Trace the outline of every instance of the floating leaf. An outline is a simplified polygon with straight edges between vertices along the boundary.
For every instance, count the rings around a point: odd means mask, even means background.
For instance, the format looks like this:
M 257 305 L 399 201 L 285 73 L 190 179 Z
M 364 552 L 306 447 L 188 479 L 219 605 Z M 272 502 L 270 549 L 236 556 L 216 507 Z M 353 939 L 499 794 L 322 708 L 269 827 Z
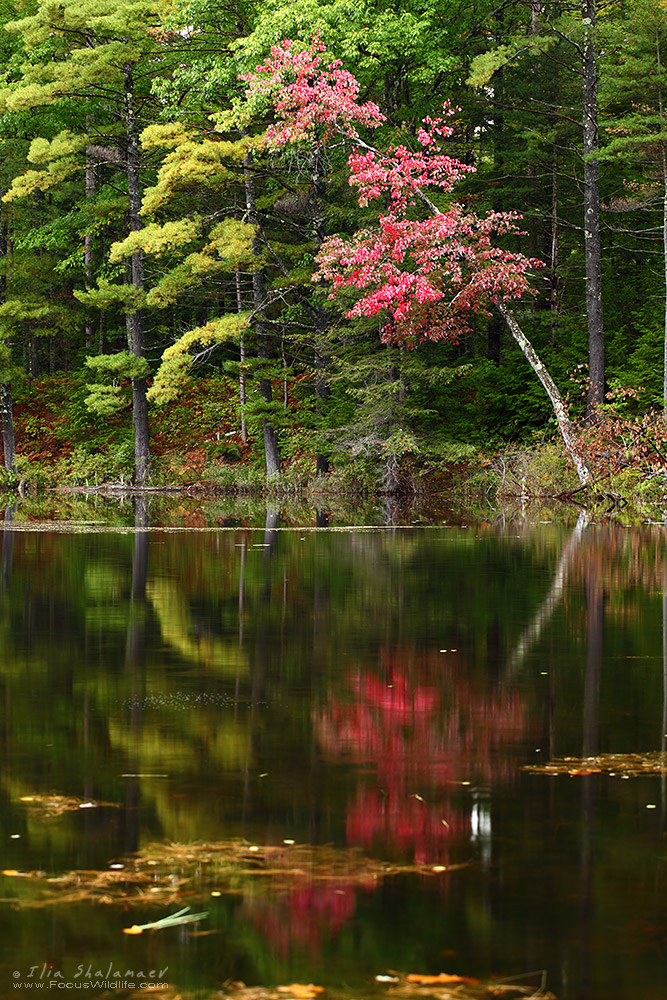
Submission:
M 189 913 L 190 908 L 189 906 L 158 920 L 141 925 L 133 925 L 127 928 L 123 928 L 123 933 L 136 935 L 141 933 L 145 930 L 158 930 L 187 923 L 198 921 L 208 916 L 208 912 L 197 913 L 193 914 Z
M 479 980 L 454 974 L 441 973 L 437 975 L 417 974 L 408 974 L 405 978 L 407 982 L 416 983 L 422 985 L 432 985 L 442 983 L 463 983 L 469 985 L 479 985 Z
M 325 992 L 323 987 L 310 984 L 291 984 L 290 986 L 278 986 L 278 992 L 281 993 L 289 994 L 297 1000 L 312 1000 L 319 994 Z

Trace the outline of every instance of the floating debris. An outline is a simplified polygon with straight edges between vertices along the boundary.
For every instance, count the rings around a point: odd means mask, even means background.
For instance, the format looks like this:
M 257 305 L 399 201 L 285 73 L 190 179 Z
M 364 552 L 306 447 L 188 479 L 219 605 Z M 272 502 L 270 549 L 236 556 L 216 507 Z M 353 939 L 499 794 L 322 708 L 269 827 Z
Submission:
M 432 877 L 467 867 L 469 863 L 439 866 L 390 863 L 362 856 L 357 849 L 287 843 L 261 846 L 238 839 L 220 842 L 183 844 L 167 842 L 153 844 L 132 855 L 111 863 L 105 870 L 77 870 L 51 876 L 42 871 L 21 872 L 21 885 L 32 884 L 31 898 L 17 898 L 23 905 L 40 906 L 92 900 L 98 903 L 117 904 L 171 904 L 181 901 L 184 891 L 210 896 L 212 882 L 216 893 L 239 894 L 250 879 L 270 879 L 273 892 L 288 892 L 306 883 L 344 880 L 349 883 L 367 887 L 394 875 L 414 873 Z
M 135 935 L 140 934 L 147 930 L 160 930 L 189 923 L 197 922 L 207 917 L 209 912 L 194 913 L 190 913 L 190 907 L 188 906 L 176 912 L 158 920 L 140 925 L 132 925 L 123 929 L 123 933 L 130 935 Z
M 33 794 L 20 797 L 19 801 L 33 810 L 33 814 L 42 818 L 56 817 L 68 812 L 75 812 L 82 809 L 88 809 L 104 807 L 109 808 L 120 808 L 119 804 L 110 802 L 100 802 L 88 799 L 81 799 L 76 797 L 53 794 Z
M 496 998 L 507 1000 L 556 1000 L 555 995 L 547 991 L 544 984 L 544 972 L 529 974 L 519 977 L 482 983 L 469 977 L 443 973 L 431 976 L 403 975 L 392 970 L 389 974 L 376 976 L 372 995 L 376 997 L 401 998 L 416 1000 L 421 997 L 434 997 L 438 1000 L 492 1000 Z M 248 987 L 245 983 L 228 980 L 212 994 L 218 1000 L 314 1000 L 323 995 L 335 1000 L 349 1000 L 360 995 L 360 990 L 326 989 L 317 985 L 295 983 L 285 986 L 258 986 Z M 142 1000 L 148 992 L 152 1000 L 197 1000 L 202 994 L 169 988 L 144 990 L 129 993 L 126 1000 Z M 101 995 L 105 1000 L 113 996 L 113 991 Z M 531 979 L 536 979 L 535 983 L 529 984 Z
M 659 751 L 655 751 L 642 754 L 638 753 L 618 754 L 611 753 L 582 758 L 574 757 L 562 757 L 545 764 L 524 766 L 520 769 L 535 774 L 582 776 L 597 773 L 606 773 L 612 776 L 626 777 L 652 774 L 667 773 L 667 754 Z

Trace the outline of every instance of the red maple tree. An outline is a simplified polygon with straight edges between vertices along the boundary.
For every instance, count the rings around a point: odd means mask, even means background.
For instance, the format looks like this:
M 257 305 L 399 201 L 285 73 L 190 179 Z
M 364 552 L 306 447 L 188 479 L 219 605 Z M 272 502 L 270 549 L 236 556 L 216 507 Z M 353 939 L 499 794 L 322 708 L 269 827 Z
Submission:
M 548 394 L 565 446 L 584 486 L 592 475 L 583 457 L 559 389 L 522 330 L 508 303 L 531 291 L 527 275 L 530 269 L 545 266 L 539 261 L 494 245 L 492 237 L 517 232 L 517 213 L 488 213 L 483 218 L 449 198 L 456 183 L 474 169 L 447 155 L 443 145 L 453 134 L 445 119 L 455 112 L 446 103 L 442 119 L 425 119 L 416 132 L 416 150 L 401 144 L 379 152 L 358 135 L 357 124 L 376 129 L 385 118 L 373 103 L 359 104 L 359 82 L 337 62 L 324 65 L 325 46 L 316 36 L 309 50 L 301 50 L 289 39 L 273 47 L 270 58 L 245 77 L 249 110 L 270 102 L 277 120 L 267 128 L 263 140 L 265 147 L 279 149 L 290 143 L 310 143 L 311 153 L 336 135 L 355 147 L 349 157 L 350 184 L 359 188 L 360 205 L 381 196 L 389 201 L 389 210 L 370 228 L 358 231 L 349 240 L 338 236 L 326 238 L 317 256 L 318 266 L 313 281 L 332 281 L 332 299 L 344 285 L 358 289 L 363 294 L 346 316 L 386 314 L 382 339 L 413 347 L 423 340 L 457 340 L 470 329 L 470 316 L 496 305 L 513 337 Z M 413 218 L 417 200 L 429 210 L 428 219 Z M 435 187 L 444 206 L 437 205 L 423 190 Z

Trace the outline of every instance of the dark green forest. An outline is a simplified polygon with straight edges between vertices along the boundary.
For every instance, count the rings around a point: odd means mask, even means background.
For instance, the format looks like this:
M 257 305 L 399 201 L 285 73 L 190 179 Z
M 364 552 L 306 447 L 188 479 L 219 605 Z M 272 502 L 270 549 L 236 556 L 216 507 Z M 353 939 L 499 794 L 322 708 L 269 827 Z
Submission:
M 425 0 L 262 0 L 29 0 L 2 4 L 0 114 L 0 345 L 5 483 L 132 481 L 137 488 L 195 477 L 225 486 L 279 476 L 400 490 L 417 481 L 428 484 L 471 462 L 497 475 L 572 488 L 610 478 L 616 488 L 663 489 L 667 454 L 666 276 L 667 270 L 667 132 L 664 121 L 667 6 L 657 0 L 583 0 L 573 3 Z M 415 180 L 400 219 L 409 227 L 452 218 L 485 220 L 494 212 L 521 216 L 492 235 L 499 260 L 531 259 L 522 295 L 497 289 L 467 300 L 465 319 L 450 320 L 457 298 L 450 257 L 428 267 L 439 301 L 410 300 L 416 322 L 403 337 L 396 299 L 363 312 L 359 282 L 341 280 L 321 263 L 327 247 L 368 237 L 396 208 L 388 187 L 360 201 L 348 157 L 435 156 L 421 125 L 449 108 L 438 151 L 462 165 L 455 186 L 422 193 L 428 177 Z M 302 77 L 315 90 L 332 64 L 356 79 L 355 109 L 377 108 L 377 121 L 359 112 L 354 127 L 312 116 L 302 131 L 270 142 L 281 122 L 285 86 L 254 85 L 258 69 L 287 38 L 294 53 L 317 52 L 321 63 Z M 388 251 L 404 279 L 419 288 L 419 260 L 395 241 Z M 481 256 L 468 249 L 466 230 L 458 257 L 478 281 Z

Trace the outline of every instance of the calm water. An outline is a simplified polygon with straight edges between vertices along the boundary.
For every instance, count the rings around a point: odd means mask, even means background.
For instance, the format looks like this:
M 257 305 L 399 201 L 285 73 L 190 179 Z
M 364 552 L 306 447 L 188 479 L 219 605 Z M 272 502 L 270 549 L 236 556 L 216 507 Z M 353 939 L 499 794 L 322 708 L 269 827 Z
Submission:
M 667 796 L 664 776 L 542 776 L 520 768 L 555 756 L 664 750 L 667 550 L 663 528 L 549 524 L 358 530 L 281 530 L 274 515 L 266 530 L 237 528 L 196 532 L 39 531 L 6 529 L 2 534 L 0 585 L 0 683 L 2 690 L 0 822 L 3 870 L 59 872 L 108 866 L 121 856 L 157 841 L 217 841 L 239 836 L 258 844 L 304 843 L 356 846 L 373 858 L 439 866 L 470 861 L 469 867 L 443 874 L 402 876 L 358 885 L 339 880 L 275 892 L 268 880 L 240 885 L 236 894 L 211 897 L 209 884 L 183 901 L 210 914 L 199 926 L 128 937 L 122 927 L 158 919 L 176 907 L 132 908 L 86 903 L 38 906 L 38 892 L 16 876 L 0 877 L 0 996 L 17 996 L 13 975 L 94 968 L 169 968 L 165 978 L 174 989 L 207 997 L 228 978 L 252 984 L 311 982 L 361 993 L 385 971 L 515 976 L 543 969 L 560 1000 L 656 1000 L 667 995 Z M 48 792 L 117 804 L 43 819 L 20 798 Z

